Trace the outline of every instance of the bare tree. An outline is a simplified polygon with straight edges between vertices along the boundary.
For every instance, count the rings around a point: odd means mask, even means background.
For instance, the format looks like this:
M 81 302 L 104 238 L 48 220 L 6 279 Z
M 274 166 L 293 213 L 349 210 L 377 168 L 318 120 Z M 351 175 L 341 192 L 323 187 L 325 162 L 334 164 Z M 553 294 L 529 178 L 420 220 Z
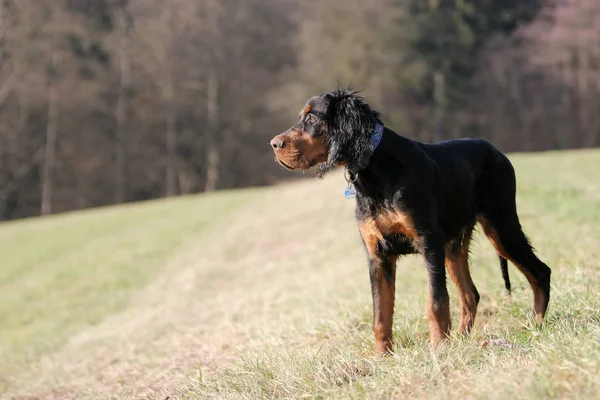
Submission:
M 204 191 L 212 191 L 216 189 L 219 177 L 220 152 L 218 146 L 217 138 L 216 138 L 219 120 L 219 96 L 218 98 L 219 83 L 216 71 L 212 67 L 207 77 L 206 93 L 207 125 L 205 135 L 205 141 L 206 151 L 205 158 L 206 162 L 205 171 L 205 180 Z
M 47 100 L 48 108 L 46 131 L 45 153 L 43 165 L 41 207 L 40 212 L 42 216 L 52 212 L 52 196 L 54 181 L 54 169 L 56 158 L 57 137 L 59 110 L 59 98 L 56 79 L 57 71 L 60 67 L 58 59 L 58 54 L 57 50 L 53 50 L 51 54 L 51 59 L 50 70 L 48 78 L 47 89 L 48 96 Z
M 475 108 L 481 108 L 486 116 L 483 124 L 498 135 L 508 150 L 534 150 L 558 147 L 588 147 L 600 144 L 600 122 L 596 116 L 600 103 L 600 31 L 595 22 L 600 15 L 600 4 L 592 0 L 567 0 L 545 8 L 531 24 L 523 26 L 511 37 L 498 38 L 483 54 L 478 86 L 488 93 L 487 101 L 482 99 L 481 92 L 474 94 Z
M 177 193 L 176 183 L 176 143 L 177 139 L 176 124 L 176 109 L 175 104 L 174 61 L 174 28 L 175 20 L 171 11 L 172 5 L 167 5 L 163 10 L 162 15 L 162 19 L 166 36 L 165 43 L 163 64 L 164 72 L 164 90 L 166 121 L 165 137 L 167 158 L 166 161 L 166 196 L 172 196 Z
M 132 17 L 128 7 L 129 7 L 128 1 L 123 1 L 118 9 L 119 34 L 120 38 L 119 43 L 119 80 L 118 97 L 116 109 L 116 139 L 115 143 L 116 157 L 116 190 L 115 199 L 118 204 L 127 200 L 127 137 L 129 100 L 131 81 L 131 53 L 130 48 L 132 24 Z
M 448 137 L 475 136 L 488 137 L 505 150 L 540 149 L 599 145 L 600 121 L 596 116 L 600 105 L 600 45 L 597 25 L 598 7 L 594 0 L 564 0 L 529 24 L 522 23 L 516 33 L 507 29 L 493 39 L 473 37 L 474 43 L 484 43 L 476 65 L 464 65 L 467 71 L 458 86 L 455 70 L 434 66 L 435 48 L 425 51 L 430 58 L 415 53 L 416 37 L 428 37 L 428 30 L 415 20 L 415 0 L 322 1 L 318 8 L 291 0 L 67 0 L 52 3 L 35 0 L 0 0 L 0 202 L 1 218 L 13 218 L 91 206 L 275 182 L 282 176 L 265 144 L 272 135 L 287 126 L 307 96 L 350 83 L 362 90 L 371 105 L 383 113 L 385 122 L 403 135 L 427 141 Z M 456 22 L 442 13 L 438 15 L 447 25 L 430 37 L 444 37 L 445 33 L 474 32 L 467 12 Z M 460 58 L 446 48 L 442 60 Z M 454 96 L 458 93 L 468 101 L 459 106 Z M 475 53 L 469 53 L 465 63 L 475 62 Z M 432 31 L 436 20 L 427 14 Z

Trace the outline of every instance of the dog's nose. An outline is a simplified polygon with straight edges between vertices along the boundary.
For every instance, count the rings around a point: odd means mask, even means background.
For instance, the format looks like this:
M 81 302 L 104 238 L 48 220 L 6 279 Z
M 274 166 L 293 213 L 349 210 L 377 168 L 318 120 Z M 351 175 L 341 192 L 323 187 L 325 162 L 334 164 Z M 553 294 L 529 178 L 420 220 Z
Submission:
M 285 146 L 285 142 L 284 141 L 281 137 L 277 136 L 270 141 L 270 145 L 271 145 L 273 149 L 277 149 L 282 148 Z

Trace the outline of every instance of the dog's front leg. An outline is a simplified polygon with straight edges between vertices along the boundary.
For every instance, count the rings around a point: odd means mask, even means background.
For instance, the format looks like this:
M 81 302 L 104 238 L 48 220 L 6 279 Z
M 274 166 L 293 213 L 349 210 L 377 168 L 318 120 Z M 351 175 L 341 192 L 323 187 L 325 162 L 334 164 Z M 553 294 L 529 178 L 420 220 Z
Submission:
M 392 350 L 392 327 L 394 307 L 395 281 L 396 261 L 398 257 L 392 256 L 375 255 L 369 259 L 369 268 L 373 305 L 373 330 L 375 338 L 375 348 L 377 353 L 382 354 Z
M 383 251 L 381 245 L 384 239 L 382 234 L 373 220 L 369 219 L 363 221 L 359 224 L 359 228 L 369 259 L 369 271 L 371 286 L 373 306 L 373 330 L 375 338 L 376 353 L 383 354 L 392 349 L 392 326 L 394 307 L 395 279 L 397 256 L 388 254 Z
M 423 238 L 423 254 L 426 260 L 428 277 L 428 301 L 427 305 L 430 336 L 431 343 L 435 345 L 446 339 L 450 329 L 449 301 L 449 297 L 446 284 L 445 257 L 443 240 L 439 234 L 430 234 Z

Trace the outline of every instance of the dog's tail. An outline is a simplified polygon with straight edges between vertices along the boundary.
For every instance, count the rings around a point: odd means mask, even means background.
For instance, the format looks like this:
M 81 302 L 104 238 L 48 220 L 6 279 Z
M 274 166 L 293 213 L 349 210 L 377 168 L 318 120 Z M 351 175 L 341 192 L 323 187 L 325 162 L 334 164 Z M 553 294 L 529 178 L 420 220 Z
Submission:
M 511 285 L 508 270 L 508 266 L 507 259 L 501 256 L 499 256 L 501 272 L 502 272 L 502 276 L 505 284 L 506 289 L 508 292 L 508 294 L 511 294 Z

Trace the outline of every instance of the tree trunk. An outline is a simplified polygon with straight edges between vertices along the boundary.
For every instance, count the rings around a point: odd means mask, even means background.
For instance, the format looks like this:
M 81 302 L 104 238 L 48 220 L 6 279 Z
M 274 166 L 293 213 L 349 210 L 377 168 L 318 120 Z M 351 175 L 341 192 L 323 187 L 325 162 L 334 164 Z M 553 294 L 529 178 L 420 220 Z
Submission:
M 561 114 L 561 121 L 563 122 L 564 126 L 557 130 L 556 139 L 560 149 L 570 148 L 570 139 L 573 128 L 573 121 L 569 113 L 570 103 L 572 94 L 569 86 L 564 84 L 560 86 L 561 96 L 561 106 L 563 110 Z M 557 74 L 559 74 L 564 82 L 569 82 L 568 70 L 568 66 L 560 62 L 557 66 Z
M 18 187 L 19 181 L 24 178 L 37 166 L 44 160 L 44 155 L 45 147 L 41 147 L 30 160 L 18 167 L 15 171 L 12 177 L 5 186 L 0 189 L 0 219 L 3 217 L 6 205 L 6 201 L 10 196 Z
M 172 77 L 170 73 L 167 75 L 166 90 L 167 109 L 166 124 L 166 140 L 167 154 L 166 177 L 166 190 L 167 196 L 173 196 L 177 194 L 176 169 L 175 165 L 176 161 L 176 119 L 174 103 L 174 91 Z
M 207 84 L 207 107 L 208 129 L 206 136 L 207 141 L 206 146 L 205 160 L 206 160 L 205 184 L 204 191 L 212 191 L 216 189 L 219 177 L 220 154 L 216 138 L 216 133 L 218 122 L 218 80 L 215 71 L 209 76 Z
M 11 92 L 12 92 L 13 86 L 17 81 L 18 77 L 17 76 L 18 74 L 14 72 L 10 72 L 12 73 L 0 83 L 0 105 L 4 104 L 3 103 Z
M 525 151 L 529 151 L 533 150 L 532 131 L 535 115 L 534 100 L 533 96 L 526 96 L 532 105 L 528 110 L 521 92 L 522 88 L 518 73 L 515 71 L 509 71 L 508 74 L 509 88 L 512 100 L 515 105 L 517 121 L 521 130 L 521 138 L 522 142 L 520 147 Z
M 589 71 L 590 69 L 590 57 L 586 49 L 580 49 L 578 51 L 578 69 L 581 70 L 578 88 L 578 94 L 581 99 L 580 116 L 579 116 L 582 133 L 581 143 L 582 147 L 594 147 L 596 139 L 596 130 L 592 128 L 596 125 L 592 122 L 597 119 L 597 115 L 592 117 L 589 111 L 592 107 L 592 100 L 593 96 L 589 95 L 593 92 L 590 87 Z
M 30 106 L 28 101 L 23 97 L 19 97 L 19 124 L 18 128 L 13 131 L 10 138 L 11 153 L 16 155 L 20 144 L 20 136 L 25 135 L 27 127 L 28 122 L 30 118 Z
M 166 58 L 164 61 L 164 71 L 165 77 L 164 86 L 164 99 L 166 103 L 166 127 L 165 138 L 167 155 L 166 166 L 166 181 L 165 183 L 167 196 L 173 196 L 177 194 L 176 152 L 176 128 L 175 87 L 173 71 L 173 58 L 174 54 L 173 49 L 174 45 L 173 30 L 173 18 L 170 7 L 166 6 L 163 15 L 164 24 L 167 32 L 167 36 L 165 44 L 166 48 Z
M 48 114 L 43 169 L 42 182 L 41 215 L 46 215 L 52 213 L 52 198 L 55 160 L 56 152 L 57 139 L 58 117 L 59 113 L 58 106 L 58 94 L 54 78 L 51 78 L 48 87 Z M 53 59 L 55 60 L 57 56 L 53 55 Z M 53 60 L 54 65 L 56 64 Z
M 115 202 L 121 203 L 127 200 L 127 132 L 130 84 L 131 80 L 130 75 L 131 66 L 130 53 L 130 41 L 131 17 L 125 4 L 120 11 L 121 37 L 119 49 L 120 63 L 120 80 L 116 113 L 116 142 L 115 146 L 116 154 L 116 185 Z
M 569 66 L 572 75 L 571 86 L 570 117 L 573 121 L 573 129 L 571 132 L 570 143 L 570 147 L 575 148 L 581 147 L 581 143 L 582 129 L 580 117 L 581 113 L 581 100 L 579 91 L 580 83 L 579 67 L 571 62 Z
M 438 142 L 444 140 L 444 130 L 445 108 L 446 104 L 445 97 L 445 77 L 441 71 L 436 71 L 434 74 L 434 91 L 433 95 L 434 99 L 434 126 L 433 141 Z

